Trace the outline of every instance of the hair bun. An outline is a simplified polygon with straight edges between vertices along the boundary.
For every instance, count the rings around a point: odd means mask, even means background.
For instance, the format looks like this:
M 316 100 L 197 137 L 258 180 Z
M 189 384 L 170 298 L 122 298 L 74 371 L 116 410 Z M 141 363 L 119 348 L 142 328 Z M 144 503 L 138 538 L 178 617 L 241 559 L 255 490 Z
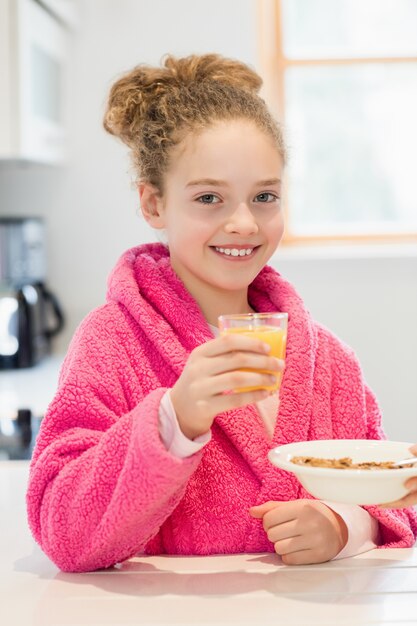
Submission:
M 193 55 L 183 58 L 177 58 L 171 55 L 167 55 L 164 59 L 164 66 L 169 71 L 171 80 L 175 81 L 179 85 L 189 86 L 194 83 L 200 83 L 204 81 L 215 81 L 224 84 L 251 91 L 257 93 L 262 85 L 262 80 L 257 73 L 241 62 L 236 60 L 225 58 L 217 54 L 206 54 L 201 56 Z
M 148 114 L 149 109 L 157 94 L 161 89 L 161 85 L 165 78 L 163 70 L 143 65 L 139 65 L 123 76 L 114 83 L 110 91 L 103 123 L 105 129 L 110 133 L 118 137 L 128 145 L 131 146 Z
M 145 65 L 139 65 L 119 79 L 112 87 L 109 95 L 107 107 L 104 118 L 104 127 L 110 133 L 118 137 L 128 145 L 132 147 L 145 120 L 153 119 L 157 116 L 158 102 L 164 96 L 168 97 L 187 88 L 192 89 L 192 85 L 201 86 L 205 82 L 216 82 L 243 90 L 257 93 L 262 85 L 262 80 L 256 73 L 243 63 L 235 60 L 225 58 L 216 54 L 207 54 L 177 58 L 169 54 L 164 57 L 162 67 L 153 67 Z

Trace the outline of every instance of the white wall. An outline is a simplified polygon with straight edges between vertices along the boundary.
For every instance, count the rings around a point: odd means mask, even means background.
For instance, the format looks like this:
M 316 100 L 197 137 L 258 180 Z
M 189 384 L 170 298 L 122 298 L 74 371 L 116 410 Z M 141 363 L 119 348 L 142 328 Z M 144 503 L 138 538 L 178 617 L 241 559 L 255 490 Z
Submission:
M 104 300 L 107 275 L 122 251 L 129 247 L 155 238 L 137 214 L 138 202 L 130 183 L 129 164 L 125 148 L 102 130 L 101 122 L 107 91 L 117 75 L 139 62 L 158 63 L 162 55 L 169 52 L 179 55 L 212 51 L 239 58 L 257 67 L 256 0 L 215 0 L 194 2 L 187 0 L 78 0 L 79 26 L 75 34 L 68 82 L 69 138 L 70 157 L 66 168 L 0 166 L 0 213 L 46 215 L 48 223 L 49 282 L 60 298 L 68 316 L 67 331 L 56 344 L 56 350 L 65 350 L 75 327 L 86 313 Z M 362 362 L 367 379 L 377 393 L 386 415 L 387 432 L 391 438 L 417 440 L 417 345 L 416 258 L 313 260 L 278 253 L 273 264 L 296 285 L 315 317 L 327 325 L 355 348 Z M 384 344 L 390 345 L 386 354 Z
M 379 252 L 366 250 L 349 253 L 307 253 L 294 256 L 289 252 L 278 251 L 274 260 L 274 266 L 293 283 L 301 294 L 313 317 L 329 328 L 354 349 L 361 363 L 366 380 L 377 396 L 384 415 L 384 425 L 388 436 L 393 439 L 417 441 L 417 255 L 415 251 L 408 255 L 403 248 L 392 255 L 385 249 Z

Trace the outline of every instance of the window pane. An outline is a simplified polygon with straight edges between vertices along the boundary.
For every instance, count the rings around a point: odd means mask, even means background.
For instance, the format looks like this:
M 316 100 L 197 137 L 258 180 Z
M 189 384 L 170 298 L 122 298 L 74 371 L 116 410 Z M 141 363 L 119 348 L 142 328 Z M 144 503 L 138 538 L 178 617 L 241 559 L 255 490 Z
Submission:
M 358 65 L 293 67 L 286 71 L 286 123 L 289 148 L 289 186 L 291 229 L 295 234 L 310 233 L 387 232 L 417 230 L 417 157 L 417 63 L 369 64 Z
M 289 58 L 368 57 L 383 56 L 413 56 L 417 54 L 417 0 L 281 0 L 282 8 L 284 52 Z

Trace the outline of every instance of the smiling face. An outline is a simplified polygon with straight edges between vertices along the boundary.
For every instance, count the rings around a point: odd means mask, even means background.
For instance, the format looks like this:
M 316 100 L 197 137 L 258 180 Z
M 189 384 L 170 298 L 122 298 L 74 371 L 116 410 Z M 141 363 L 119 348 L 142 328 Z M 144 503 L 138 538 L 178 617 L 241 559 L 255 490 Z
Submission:
M 142 209 L 146 219 L 153 227 L 166 229 L 172 267 L 201 307 L 207 319 L 216 317 L 220 305 L 220 313 L 250 311 L 247 301 L 247 288 L 268 261 L 278 245 L 283 233 L 284 226 L 280 200 L 281 190 L 282 159 L 273 141 L 253 123 L 241 119 L 217 123 L 199 134 L 191 134 L 172 152 L 169 170 L 165 174 L 163 197 L 158 197 L 146 183 L 140 186 Z

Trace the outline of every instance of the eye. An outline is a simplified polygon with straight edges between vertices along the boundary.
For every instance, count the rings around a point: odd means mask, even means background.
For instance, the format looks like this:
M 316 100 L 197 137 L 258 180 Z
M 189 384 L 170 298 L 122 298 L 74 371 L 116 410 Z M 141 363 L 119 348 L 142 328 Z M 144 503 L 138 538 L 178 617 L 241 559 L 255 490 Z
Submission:
M 204 194 L 198 198 L 197 199 L 198 202 L 205 204 L 213 204 L 217 202 L 220 202 L 220 198 L 214 194 Z
M 280 199 L 279 198 L 279 197 L 272 193 L 268 192 L 262 192 L 255 197 L 255 202 L 267 203 L 274 202 Z

